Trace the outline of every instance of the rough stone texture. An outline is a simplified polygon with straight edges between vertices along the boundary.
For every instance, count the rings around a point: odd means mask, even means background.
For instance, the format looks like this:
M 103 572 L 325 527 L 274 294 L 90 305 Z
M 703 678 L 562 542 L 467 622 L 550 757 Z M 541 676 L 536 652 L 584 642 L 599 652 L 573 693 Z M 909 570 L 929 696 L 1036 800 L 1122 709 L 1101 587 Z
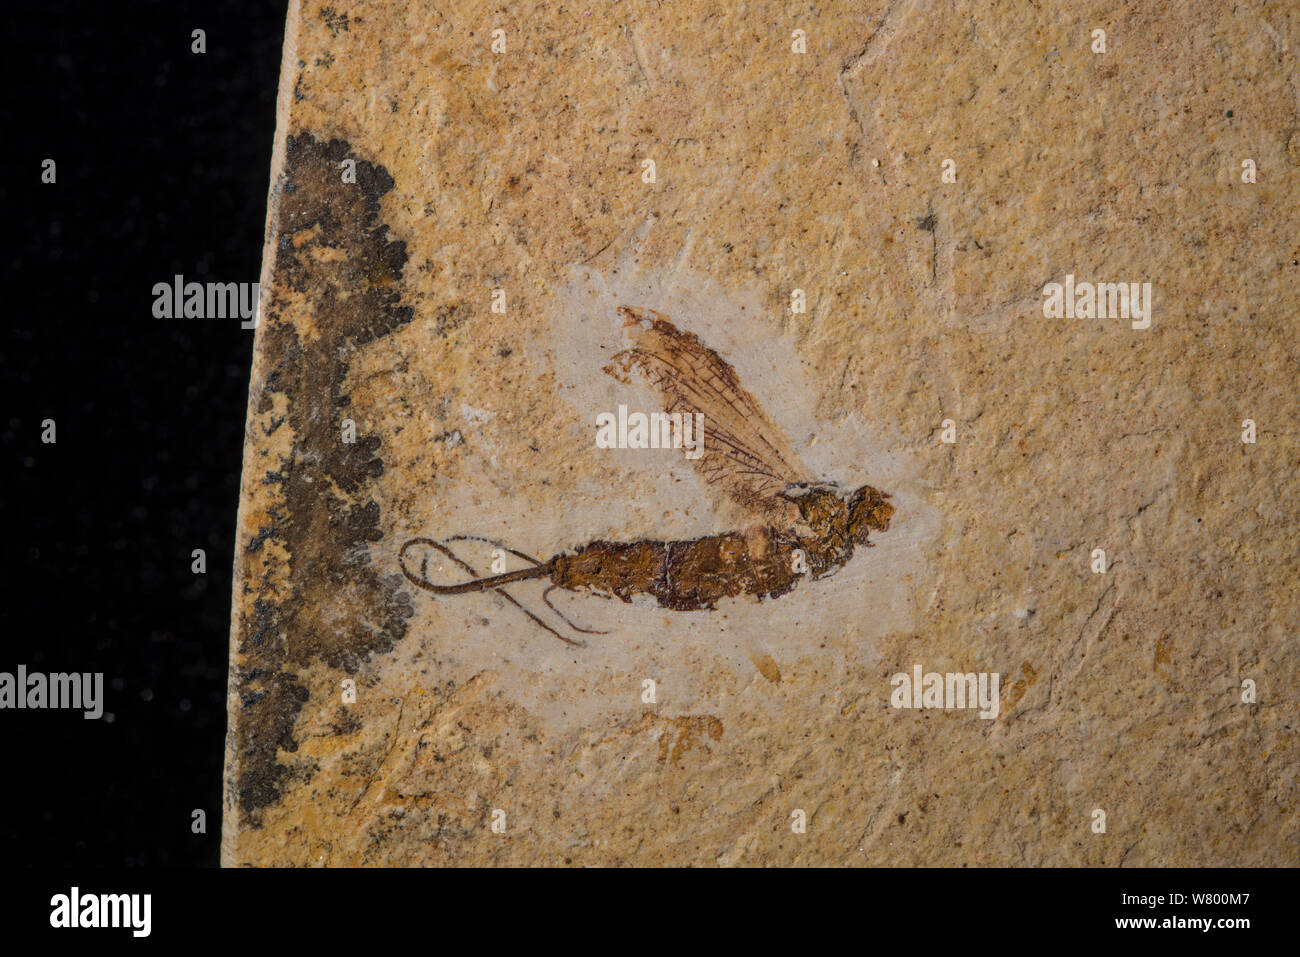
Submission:
M 1298 860 L 1295 703 L 1300 570 L 1297 436 L 1300 120 L 1295 61 L 1300 9 L 1288 2 L 1089 3 L 893 2 L 566 5 L 304 1 L 290 6 L 236 555 L 224 850 L 227 865 L 484 864 L 1294 865 Z M 596 539 L 687 538 L 735 529 L 742 518 L 676 454 L 595 449 L 594 414 L 654 400 L 600 373 L 623 339 L 616 306 L 656 308 L 726 356 L 818 477 L 885 488 L 898 506 L 892 527 L 837 575 L 777 600 L 684 614 L 557 592 L 563 613 L 607 632 L 571 648 L 492 593 L 431 597 L 402 577 L 397 550 L 410 537 L 489 536 L 542 559 Z M 1065 277 L 1153 284 L 1153 323 L 1043 317 L 1043 285 Z M 891 675 L 928 670 L 1002 673 L 1001 714 L 891 708 Z M 544 614 L 535 582 L 510 592 Z M 807 290 L 808 313 L 790 314 L 793 289 Z M 1106 549 L 1108 571 L 1091 572 L 1094 548 Z M 505 29 L 506 53 L 491 52 L 493 29 Z M 791 52 L 793 30 L 806 32 L 807 53 Z

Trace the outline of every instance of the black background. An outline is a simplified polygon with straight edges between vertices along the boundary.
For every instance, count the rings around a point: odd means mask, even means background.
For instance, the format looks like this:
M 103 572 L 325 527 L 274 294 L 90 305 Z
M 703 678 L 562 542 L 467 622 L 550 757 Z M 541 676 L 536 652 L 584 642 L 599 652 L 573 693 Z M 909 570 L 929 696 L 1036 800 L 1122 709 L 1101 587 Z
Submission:
M 0 603 L 0 671 L 103 671 L 108 721 L 68 712 L 0 711 L 0 865 L 45 869 L 0 897 L 0 922 L 96 942 L 126 931 L 50 931 L 49 897 L 78 883 L 92 891 L 152 892 L 158 939 L 191 940 L 197 929 L 246 942 L 252 927 L 291 927 L 298 944 L 359 933 L 373 946 L 372 908 L 382 901 L 386 921 L 454 922 L 486 909 L 492 932 L 541 928 L 578 907 L 588 934 L 601 919 L 640 928 L 687 884 L 697 901 L 723 901 L 714 876 L 668 874 L 675 885 L 614 894 L 608 878 L 573 874 L 534 882 L 499 874 L 431 884 L 420 876 L 175 873 L 160 881 L 152 868 L 212 866 L 218 862 L 233 537 L 253 336 L 237 320 L 154 319 L 152 287 L 178 273 L 196 281 L 255 282 L 260 271 L 285 3 L 107 2 L 6 5 L 0 200 L 8 246 L 4 258 L 5 322 L 0 354 L 2 380 L 4 601 Z M 1278 893 L 1286 872 L 1000 871 L 780 876 L 731 880 L 745 900 L 692 931 L 725 926 L 729 948 L 746 928 L 760 929 L 766 944 L 785 926 L 802 935 L 813 925 L 866 946 L 901 934 L 922 948 L 1013 942 L 1026 930 L 1111 940 L 1115 917 L 1166 913 L 1119 907 L 1120 893 L 1251 891 L 1250 908 L 1215 908 L 1215 917 L 1245 912 L 1279 928 L 1289 895 Z M 1139 932 L 1140 939 L 1229 945 L 1243 937 Z M 780 919 L 752 915 L 753 900 L 779 902 Z M 41 162 L 56 159 L 58 183 L 41 184 Z M 195 547 L 207 551 L 207 575 L 190 572 Z M 57 422 L 57 444 L 41 444 L 41 421 Z M 207 53 L 190 52 L 195 28 L 206 30 Z M 207 813 L 207 833 L 191 833 L 193 810 Z M 322 899 L 349 902 L 338 911 L 321 911 Z
M 152 286 L 181 272 L 187 281 L 256 282 L 260 275 L 285 3 L 114 2 L 7 5 L 1 197 L 8 243 L 3 267 L 7 309 L 0 355 L 5 397 L 0 419 L 3 432 L 4 601 L 0 606 L 0 671 L 104 672 L 106 717 L 94 722 L 68 711 L 0 711 L 0 859 L 11 865 L 140 867 L 217 864 L 219 848 L 233 537 L 253 336 L 237 319 L 155 319 Z M 207 575 L 193 575 L 191 552 L 206 550 Z M 57 183 L 41 184 L 42 160 L 57 162 Z M 41 444 L 41 422 L 56 421 L 57 443 Z M 207 834 L 191 833 L 193 810 L 207 812 Z M 207 53 L 193 54 L 191 32 L 205 29 Z

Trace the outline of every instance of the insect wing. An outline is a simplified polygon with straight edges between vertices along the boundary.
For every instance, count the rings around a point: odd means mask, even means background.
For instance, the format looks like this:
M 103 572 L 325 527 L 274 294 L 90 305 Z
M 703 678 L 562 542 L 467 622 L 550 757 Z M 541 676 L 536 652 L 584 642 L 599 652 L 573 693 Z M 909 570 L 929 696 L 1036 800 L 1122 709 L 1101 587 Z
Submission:
M 734 501 L 754 513 L 774 517 L 787 512 L 786 503 L 776 496 L 790 484 L 809 480 L 807 470 L 802 466 L 783 432 L 768 418 L 751 394 L 744 389 L 734 368 L 693 334 L 680 330 L 657 311 L 623 306 L 619 311 L 632 331 L 633 346 L 615 355 L 603 371 L 627 384 L 633 373 L 639 373 L 662 395 L 665 413 L 703 414 L 705 445 L 703 456 L 689 460 L 709 483 L 723 488 Z

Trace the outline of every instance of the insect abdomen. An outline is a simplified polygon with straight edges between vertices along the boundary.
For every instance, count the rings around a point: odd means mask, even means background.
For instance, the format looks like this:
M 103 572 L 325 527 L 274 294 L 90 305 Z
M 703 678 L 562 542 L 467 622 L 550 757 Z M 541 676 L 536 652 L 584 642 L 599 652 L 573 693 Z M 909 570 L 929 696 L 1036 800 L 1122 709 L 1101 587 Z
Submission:
M 554 584 L 570 590 L 587 590 L 628 601 L 636 594 L 655 594 L 661 590 L 665 577 L 667 546 L 663 542 L 641 541 L 628 543 L 596 541 L 581 547 L 573 554 L 555 556 L 551 578 Z
M 752 555 L 743 536 L 732 534 L 675 542 L 642 541 L 627 543 L 599 541 L 590 543 L 573 554 L 556 557 L 551 581 L 569 590 L 588 590 L 630 602 L 635 594 L 652 595 L 661 606 L 679 611 L 713 609 L 718 599 L 746 594 L 773 598 L 791 591 L 800 576 L 791 568 L 790 547 L 771 547 L 761 559 Z

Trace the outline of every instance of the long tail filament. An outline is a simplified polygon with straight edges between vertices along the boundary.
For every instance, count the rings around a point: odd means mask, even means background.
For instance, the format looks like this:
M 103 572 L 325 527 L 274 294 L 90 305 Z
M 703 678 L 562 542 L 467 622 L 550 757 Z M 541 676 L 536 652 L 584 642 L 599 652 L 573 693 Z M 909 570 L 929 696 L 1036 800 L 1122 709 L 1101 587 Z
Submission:
M 405 576 L 413 585 L 436 594 L 460 594 L 492 590 L 516 607 L 541 627 L 569 645 L 586 648 L 585 642 L 568 638 L 549 626 L 510 595 L 501 586 L 513 582 L 548 577 L 552 569 L 552 563 L 537 563 L 533 567 L 481 578 L 474 568 L 462 560 L 443 543 L 427 538 L 416 538 L 408 541 L 402 546 L 399 555 L 399 563 Z M 419 576 L 414 575 L 406 565 L 406 554 L 411 547 L 422 545 L 434 549 L 448 558 L 473 577 L 470 581 L 454 585 L 435 585 L 428 580 L 428 552 L 421 560 Z M 512 549 L 507 550 L 530 561 L 537 561 Z M 472 536 L 457 536 L 457 539 L 468 539 Z M 588 629 L 575 629 L 583 632 Z

